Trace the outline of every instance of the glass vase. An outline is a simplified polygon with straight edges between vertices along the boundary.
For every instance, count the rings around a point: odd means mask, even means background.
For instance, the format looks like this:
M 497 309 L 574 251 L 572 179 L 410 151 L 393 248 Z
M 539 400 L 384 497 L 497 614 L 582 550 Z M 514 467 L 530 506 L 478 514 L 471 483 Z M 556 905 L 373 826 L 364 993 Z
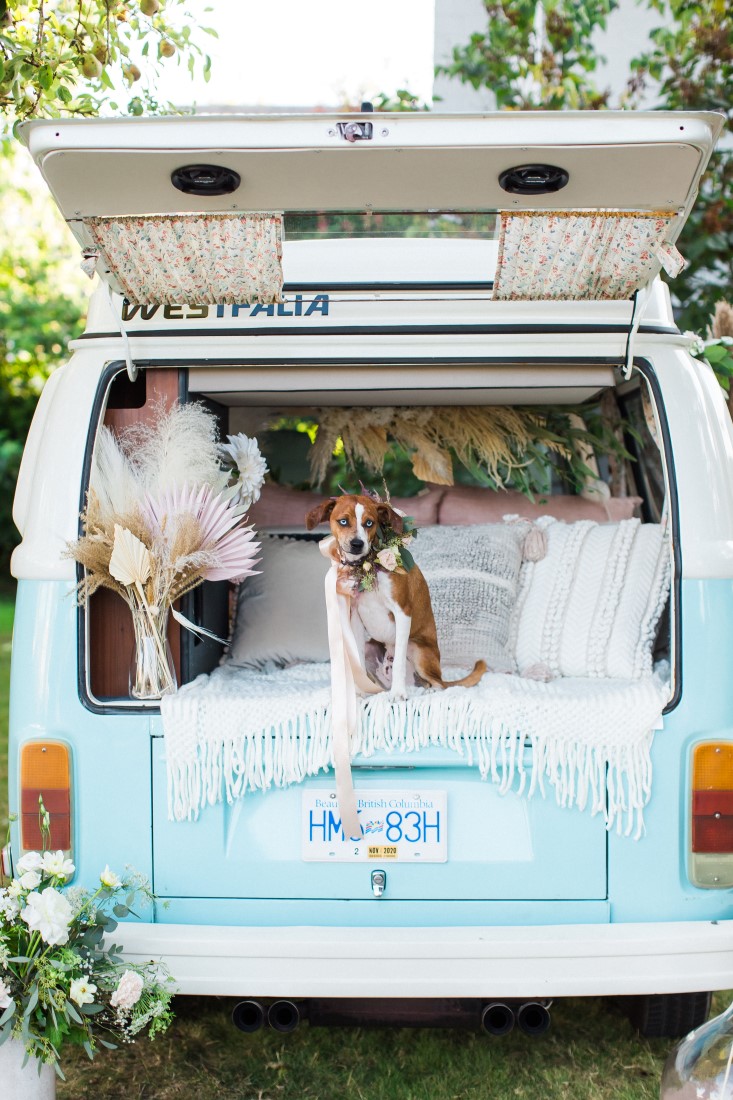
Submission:
M 176 690 L 177 686 L 176 674 L 171 651 L 167 638 L 168 609 L 155 614 L 151 610 L 135 609 L 132 613 L 134 633 L 134 648 L 130 666 L 129 687 L 130 695 L 134 698 L 142 700 L 154 700 Z
M 673 1049 L 666 1062 L 662 1076 L 660 1100 L 733 1100 L 733 1003 L 725 1011 L 694 1030 Z

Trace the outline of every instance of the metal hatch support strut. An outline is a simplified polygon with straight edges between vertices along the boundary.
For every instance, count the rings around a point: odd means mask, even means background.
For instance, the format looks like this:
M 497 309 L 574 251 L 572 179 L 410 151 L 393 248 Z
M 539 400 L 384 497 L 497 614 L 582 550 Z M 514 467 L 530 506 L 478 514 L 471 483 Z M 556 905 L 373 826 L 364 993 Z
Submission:
M 123 342 L 124 354 L 128 376 L 131 382 L 135 382 L 138 375 L 138 366 L 132 360 L 130 343 L 128 330 L 122 318 L 122 313 L 120 312 L 118 323 Z M 113 313 L 115 310 L 112 288 L 108 284 L 108 291 L 110 303 Z
M 644 286 L 634 292 L 632 310 L 627 338 L 624 371 L 624 380 L 629 381 L 633 367 L 634 351 L 634 340 L 639 327 L 642 315 L 649 296 L 649 286 Z

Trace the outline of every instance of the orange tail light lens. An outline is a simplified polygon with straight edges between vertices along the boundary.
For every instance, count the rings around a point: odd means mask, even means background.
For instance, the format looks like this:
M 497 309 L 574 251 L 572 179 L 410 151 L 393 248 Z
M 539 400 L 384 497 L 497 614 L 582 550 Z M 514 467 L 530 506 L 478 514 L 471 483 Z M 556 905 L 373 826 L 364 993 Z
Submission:
M 692 881 L 698 886 L 721 887 L 733 885 L 733 742 L 704 742 L 695 747 L 692 760 L 691 849 Z
M 71 852 L 71 754 L 69 746 L 60 741 L 44 740 L 25 743 L 21 748 L 20 761 L 20 812 L 21 846 L 24 851 L 41 850 L 43 845 L 39 808 L 41 799 L 50 817 L 50 835 L 46 842 L 46 848 Z

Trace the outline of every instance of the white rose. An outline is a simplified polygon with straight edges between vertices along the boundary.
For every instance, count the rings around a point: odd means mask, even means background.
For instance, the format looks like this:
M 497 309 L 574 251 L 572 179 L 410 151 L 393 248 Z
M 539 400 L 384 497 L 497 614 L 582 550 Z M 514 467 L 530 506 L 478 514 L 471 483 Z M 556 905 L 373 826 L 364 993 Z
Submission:
M 133 971 L 127 970 L 123 974 L 116 989 L 110 999 L 111 1006 L 124 1010 L 129 1010 L 137 1003 L 141 996 L 144 984 L 142 976 Z
M 14 878 L 7 889 L 8 896 L 15 899 L 19 898 L 24 890 L 19 879 Z
M 36 870 L 30 870 L 22 874 L 19 881 L 21 887 L 25 890 L 32 890 L 41 883 L 41 876 Z
M 99 877 L 102 885 L 111 889 L 114 889 L 120 886 L 121 881 L 118 875 L 109 869 L 107 864 Z
M 80 1006 L 93 1003 L 98 986 L 84 978 L 72 980 L 70 988 L 70 999 L 74 1001 Z
M 66 879 L 70 878 L 73 874 L 75 870 L 75 866 L 71 860 L 65 858 L 63 851 L 57 850 L 55 853 L 51 852 L 45 852 L 43 858 L 43 870 L 50 876 Z
M 27 923 L 31 931 L 39 931 L 42 939 L 49 945 L 61 945 L 68 942 L 68 928 L 73 916 L 71 907 L 65 897 L 55 887 L 48 887 L 41 892 L 30 893 L 26 899 L 26 904 L 20 916 Z
M 16 865 L 16 869 L 21 875 L 26 872 L 31 871 L 40 871 L 43 864 L 43 858 L 40 852 L 34 851 L 30 851 L 20 859 Z
M 11 996 L 9 987 L 0 978 L 0 1009 L 6 1009 L 12 1004 L 13 1000 Z

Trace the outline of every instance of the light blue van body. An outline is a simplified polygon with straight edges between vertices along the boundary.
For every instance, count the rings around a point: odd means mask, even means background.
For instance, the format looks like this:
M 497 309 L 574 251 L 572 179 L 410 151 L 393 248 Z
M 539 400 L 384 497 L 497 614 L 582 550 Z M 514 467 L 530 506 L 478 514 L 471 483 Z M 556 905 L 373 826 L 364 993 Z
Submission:
M 720 387 L 709 368 L 689 354 L 692 343 L 674 324 L 667 289 L 656 279 L 638 317 L 627 302 L 496 302 L 485 286 L 431 288 L 423 264 L 451 265 L 451 241 L 352 242 L 293 245 L 285 254 L 286 279 L 298 290 L 298 309 L 254 314 L 243 307 L 132 309 L 102 286 L 94 295 L 86 332 L 42 396 L 21 469 L 15 514 L 23 539 L 12 564 L 18 583 L 13 645 L 10 716 L 10 809 L 18 810 L 20 752 L 28 741 L 53 738 L 69 745 L 72 763 L 72 854 L 78 883 L 93 884 L 102 868 L 131 866 L 149 877 L 158 900 L 153 908 L 121 926 L 121 938 L 133 958 L 164 957 L 182 992 L 261 998 L 462 998 L 519 1000 L 601 995 L 658 996 L 694 995 L 733 986 L 733 853 L 721 855 L 721 882 L 696 887 L 691 870 L 692 752 L 703 741 L 733 742 L 733 429 Z M 191 396 L 243 386 L 257 405 L 257 386 L 287 395 L 289 370 L 306 372 L 313 403 L 391 403 L 428 402 L 440 389 L 485 388 L 489 404 L 494 371 L 519 404 L 528 385 L 557 387 L 580 370 L 604 371 L 605 385 L 648 387 L 661 433 L 666 501 L 674 558 L 669 636 L 673 695 L 652 746 L 653 781 L 640 838 L 606 829 L 602 815 L 558 805 L 553 795 L 503 793 L 453 752 L 437 749 L 353 759 L 356 790 L 434 788 L 447 791 L 450 816 L 447 862 L 389 865 L 386 890 L 378 897 L 367 863 L 303 861 L 300 850 L 303 789 L 328 789 L 334 777 L 328 772 L 294 786 L 203 807 L 196 820 L 170 821 L 162 720 L 157 706 L 91 698 L 85 677 L 90 638 L 73 593 L 78 574 L 62 550 L 76 536 L 95 432 L 104 414 L 107 387 L 131 365 L 179 370 Z M 352 273 L 380 250 L 390 282 L 365 288 L 332 278 L 341 257 Z M 411 245 L 411 274 L 402 291 L 398 250 Z M 644 125 L 661 126 L 667 116 L 649 116 Z M 13 850 L 21 851 L 18 825 L 13 825 Z M 666 139 L 679 143 L 677 118 Z M 477 241 L 477 270 L 487 261 Z

